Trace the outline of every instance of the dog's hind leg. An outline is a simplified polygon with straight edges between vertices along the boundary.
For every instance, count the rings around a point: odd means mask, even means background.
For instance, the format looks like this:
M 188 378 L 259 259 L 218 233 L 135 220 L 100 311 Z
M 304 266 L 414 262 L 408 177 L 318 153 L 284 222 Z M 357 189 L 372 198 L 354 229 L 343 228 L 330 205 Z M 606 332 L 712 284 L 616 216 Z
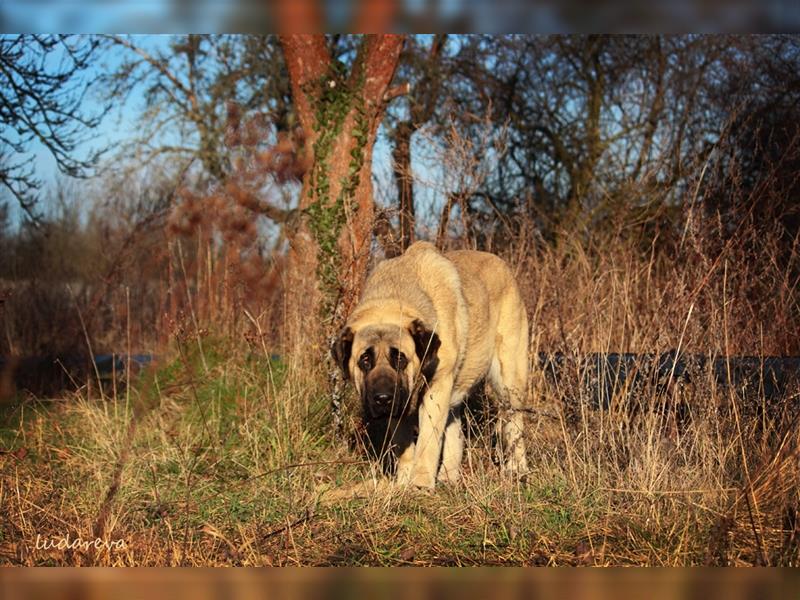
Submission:
M 499 401 L 499 413 L 496 431 L 498 443 L 501 449 L 502 464 L 506 471 L 521 475 L 528 471 L 524 437 L 524 422 L 522 410 L 525 406 L 528 378 L 528 342 L 527 319 L 522 308 L 520 317 L 512 321 L 517 325 L 514 331 L 498 331 L 496 342 L 496 353 L 489 370 L 489 380 Z

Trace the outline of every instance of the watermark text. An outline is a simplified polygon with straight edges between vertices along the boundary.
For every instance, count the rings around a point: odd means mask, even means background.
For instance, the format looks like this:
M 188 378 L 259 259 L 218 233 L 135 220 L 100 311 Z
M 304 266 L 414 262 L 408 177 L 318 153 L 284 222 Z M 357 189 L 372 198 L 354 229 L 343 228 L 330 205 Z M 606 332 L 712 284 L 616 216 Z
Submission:
M 71 538 L 68 532 L 66 536 L 58 537 L 43 537 L 38 533 L 36 537 L 35 546 L 36 550 L 50 550 L 54 549 L 63 550 L 78 550 L 87 551 L 91 548 L 103 551 L 117 551 L 126 549 L 126 544 L 123 539 L 111 540 L 104 540 L 100 538 L 96 538 L 92 540 L 85 540 L 80 537 Z

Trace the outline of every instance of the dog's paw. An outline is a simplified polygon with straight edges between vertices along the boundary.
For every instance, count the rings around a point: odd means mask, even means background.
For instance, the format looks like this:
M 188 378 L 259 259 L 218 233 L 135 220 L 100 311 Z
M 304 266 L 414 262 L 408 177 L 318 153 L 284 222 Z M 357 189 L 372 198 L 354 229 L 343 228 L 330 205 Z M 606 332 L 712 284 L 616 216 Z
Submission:
M 432 490 L 435 486 L 436 481 L 434 475 L 428 471 L 418 470 L 413 472 L 410 479 L 410 483 L 413 487 L 424 490 Z
M 461 480 L 461 474 L 460 469 L 446 469 L 443 465 L 439 472 L 437 478 L 437 482 L 444 484 L 453 485 L 458 484 Z
M 502 469 L 504 473 L 512 477 L 523 479 L 529 472 L 527 461 L 524 453 L 515 453 L 503 462 L 503 466 Z
M 431 472 L 427 469 L 421 468 L 419 464 L 412 461 L 403 461 L 398 464 L 395 479 L 396 483 L 401 487 L 428 490 L 432 490 L 435 486 L 436 480 L 435 473 Z
M 409 462 L 404 463 L 398 463 L 395 477 L 395 481 L 399 486 L 403 487 L 407 486 L 411 483 L 413 474 L 413 465 Z
M 435 478 L 427 472 L 410 469 L 397 470 L 396 482 L 400 487 L 424 490 L 432 490 L 435 485 Z

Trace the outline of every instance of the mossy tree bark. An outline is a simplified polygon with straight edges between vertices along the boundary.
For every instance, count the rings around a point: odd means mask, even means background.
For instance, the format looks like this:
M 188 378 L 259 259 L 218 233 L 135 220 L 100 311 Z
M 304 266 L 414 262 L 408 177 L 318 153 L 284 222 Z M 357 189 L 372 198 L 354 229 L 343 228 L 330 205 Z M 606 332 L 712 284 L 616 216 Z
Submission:
M 389 97 L 387 91 L 395 72 L 404 38 L 398 35 L 365 35 L 351 68 L 332 59 L 323 35 L 284 35 L 281 40 L 289 73 L 297 117 L 306 134 L 305 151 L 311 165 L 304 176 L 299 207 L 301 217 L 292 231 L 287 280 L 287 332 L 288 350 L 300 350 L 300 354 L 315 354 L 307 349 L 320 343 L 324 334 L 336 331 L 357 300 L 365 277 L 371 243 L 374 213 L 371 175 L 373 146 Z

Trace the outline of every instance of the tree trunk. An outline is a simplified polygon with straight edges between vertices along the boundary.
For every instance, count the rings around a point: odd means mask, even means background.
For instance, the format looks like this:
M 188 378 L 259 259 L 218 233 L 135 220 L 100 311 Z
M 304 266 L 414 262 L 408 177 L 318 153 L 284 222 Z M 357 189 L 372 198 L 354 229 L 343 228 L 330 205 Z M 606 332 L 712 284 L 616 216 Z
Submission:
M 426 61 L 425 73 L 417 85 L 411 102 L 409 119 L 398 122 L 394 132 L 393 167 L 394 177 L 398 190 L 399 234 L 399 244 L 395 244 L 392 253 L 402 253 L 415 241 L 415 207 L 413 189 L 413 177 L 411 165 L 411 140 L 414 133 L 432 118 L 439 97 L 440 83 L 439 63 L 441 54 L 447 39 L 447 34 L 437 34 L 433 40 Z
M 291 82 L 293 99 L 299 122 L 306 134 L 305 149 L 311 165 L 304 176 L 299 206 L 301 216 L 291 234 L 286 290 L 287 330 L 287 350 L 301 355 L 322 341 L 322 335 L 338 330 L 356 302 L 364 280 L 368 263 L 374 214 L 371 176 L 372 152 L 378 127 L 385 112 L 385 94 L 394 74 L 403 42 L 403 35 L 365 35 L 349 74 L 333 62 L 322 35 L 287 35 L 281 37 Z
M 400 252 L 404 251 L 414 242 L 415 210 L 413 191 L 413 182 L 411 168 L 411 137 L 416 128 L 408 121 L 403 121 L 397 125 L 394 137 L 395 146 L 393 150 L 393 166 L 395 179 L 398 189 L 398 197 Z

